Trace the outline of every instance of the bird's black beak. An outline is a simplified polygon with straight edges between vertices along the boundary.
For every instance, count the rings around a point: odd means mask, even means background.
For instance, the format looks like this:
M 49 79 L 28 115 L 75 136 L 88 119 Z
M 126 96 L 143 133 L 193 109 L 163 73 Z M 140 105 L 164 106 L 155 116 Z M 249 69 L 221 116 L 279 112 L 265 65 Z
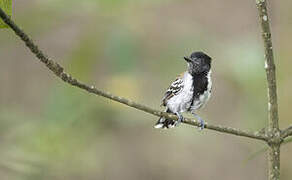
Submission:
M 191 59 L 188 57 L 184 57 L 185 61 L 190 62 L 191 62 Z

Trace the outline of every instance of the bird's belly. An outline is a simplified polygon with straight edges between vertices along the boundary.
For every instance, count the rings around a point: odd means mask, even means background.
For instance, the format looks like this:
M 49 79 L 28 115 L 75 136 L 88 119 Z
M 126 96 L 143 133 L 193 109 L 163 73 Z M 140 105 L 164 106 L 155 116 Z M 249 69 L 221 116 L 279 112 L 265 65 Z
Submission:
M 167 107 L 173 112 L 183 112 L 187 111 L 190 107 L 192 103 L 192 100 L 193 94 L 190 89 L 185 89 L 184 92 L 181 93 L 176 96 L 172 97 L 167 103 Z
M 194 99 L 193 102 L 191 109 L 191 111 L 196 110 L 201 108 L 206 104 L 209 99 L 211 94 L 210 90 L 205 91 L 202 95 L 201 95 L 197 98 Z

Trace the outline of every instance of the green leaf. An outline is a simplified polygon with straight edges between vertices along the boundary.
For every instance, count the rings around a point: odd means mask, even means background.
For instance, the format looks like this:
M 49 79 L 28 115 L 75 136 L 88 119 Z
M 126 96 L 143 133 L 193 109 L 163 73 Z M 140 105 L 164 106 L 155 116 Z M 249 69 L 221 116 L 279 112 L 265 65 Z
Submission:
M 12 13 L 12 0 L 0 0 L 0 6 L 5 13 L 9 16 L 11 17 Z M 7 26 L 0 18 L 0 28 L 8 28 L 8 24 Z

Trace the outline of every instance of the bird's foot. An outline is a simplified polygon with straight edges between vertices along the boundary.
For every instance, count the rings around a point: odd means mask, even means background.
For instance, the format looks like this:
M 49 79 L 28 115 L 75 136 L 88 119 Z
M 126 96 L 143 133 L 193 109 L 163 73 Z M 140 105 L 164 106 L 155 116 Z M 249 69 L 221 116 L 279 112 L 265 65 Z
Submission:
M 201 117 L 196 114 L 197 113 L 192 112 L 192 113 L 197 119 L 199 123 L 199 129 L 202 130 L 205 128 L 205 122 Z
M 205 121 L 202 119 L 198 119 L 199 123 L 200 124 L 199 129 L 202 130 L 205 128 Z
M 177 115 L 178 119 L 178 121 L 176 121 L 175 126 L 179 126 L 184 120 L 184 118 L 181 113 L 177 112 L 178 113 L 174 113 Z

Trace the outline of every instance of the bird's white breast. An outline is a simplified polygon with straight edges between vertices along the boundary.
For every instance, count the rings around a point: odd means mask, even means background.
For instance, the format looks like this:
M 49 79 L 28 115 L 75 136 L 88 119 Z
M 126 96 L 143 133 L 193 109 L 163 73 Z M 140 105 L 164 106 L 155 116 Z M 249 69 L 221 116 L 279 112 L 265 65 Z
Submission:
M 193 84 L 193 77 L 187 72 L 185 72 L 182 79 L 183 81 L 183 85 L 184 85 L 183 89 L 180 93 L 168 100 L 167 105 L 168 108 L 173 112 L 182 112 L 186 111 L 190 107 L 193 95 L 193 90 L 192 92 Z

